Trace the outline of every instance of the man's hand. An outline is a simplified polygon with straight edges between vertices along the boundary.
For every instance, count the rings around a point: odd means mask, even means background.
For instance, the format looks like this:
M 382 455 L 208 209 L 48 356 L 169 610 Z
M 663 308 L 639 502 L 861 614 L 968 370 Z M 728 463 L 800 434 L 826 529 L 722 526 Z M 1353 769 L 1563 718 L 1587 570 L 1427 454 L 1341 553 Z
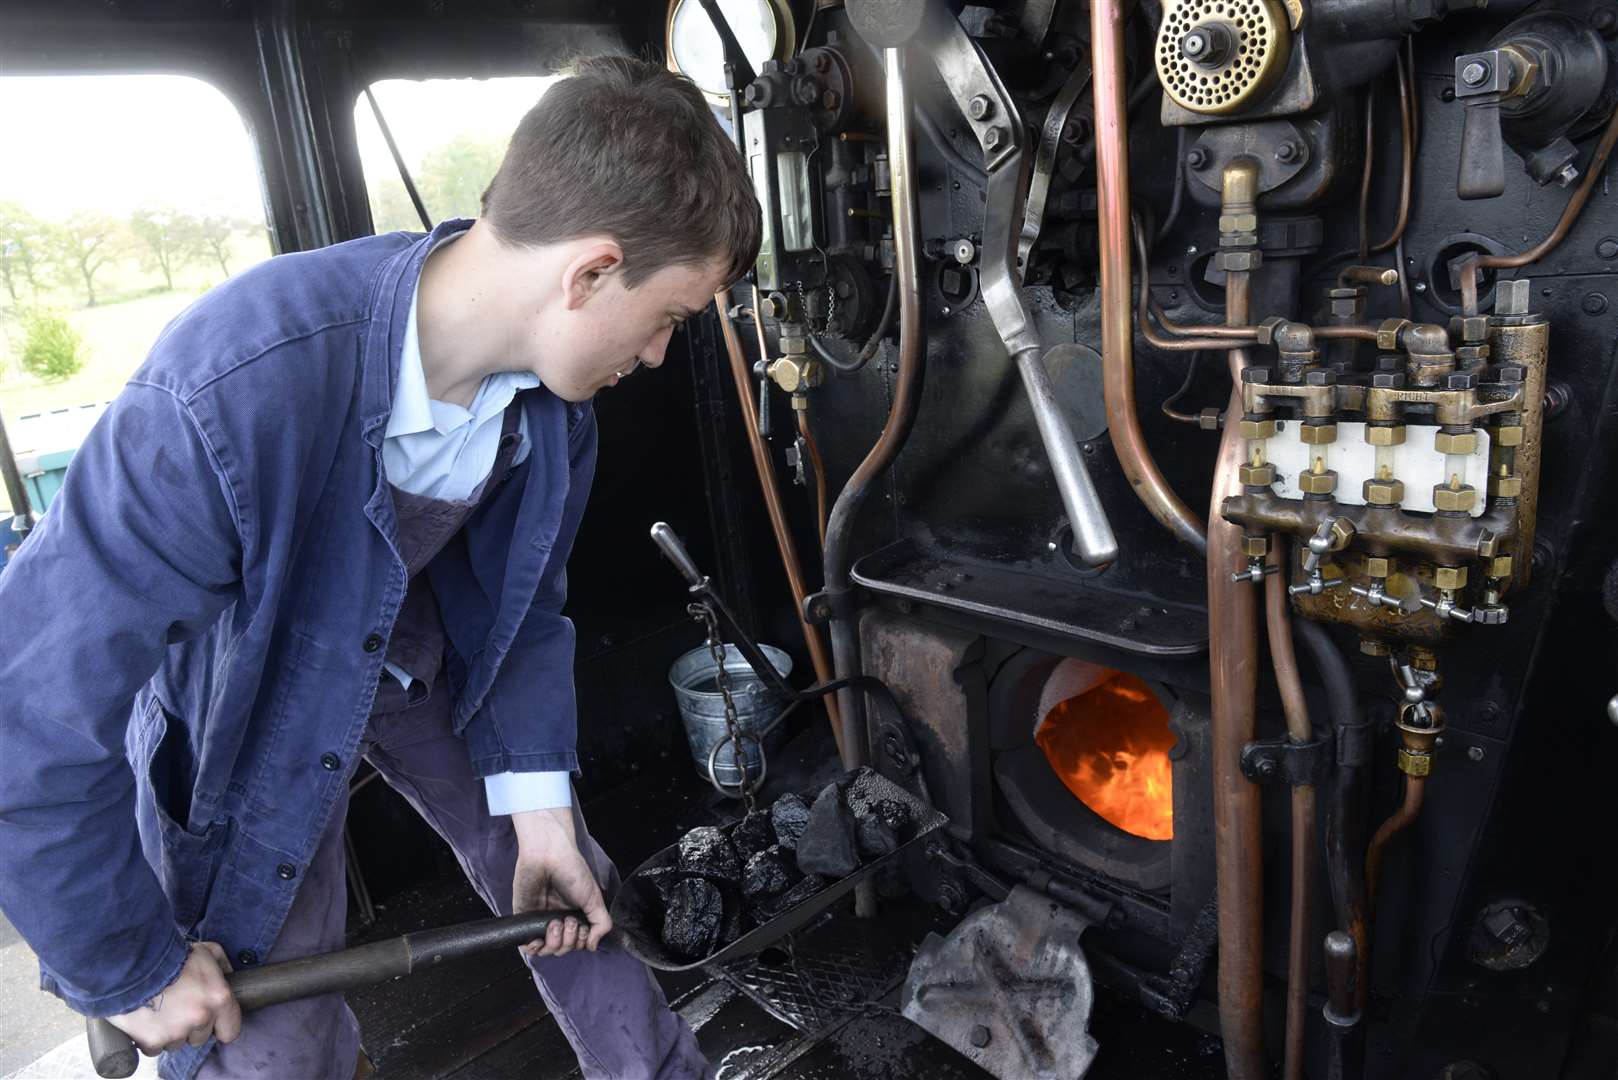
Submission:
M 574 918 L 556 920 L 549 925 L 546 936 L 522 947 L 527 956 L 560 956 L 579 948 L 594 951 L 613 926 L 596 879 L 577 846 L 571 807 L 553 809 L 522 812 L 511 815 L 518 842 L 518 855 L 513 884 L 513 914 L 565 908 L 580 908 L 589 924 L 585 928 Z
M 225 1043 L 233 1042 L 241 1031 L 242 1013 L 223 976 L 232 970 L 224 951 L 216 942 L 192 943 L 188 958 L 177 978 L 155 997 L 137 1010 L 107 1018 L 111 1023 L 129 1035 L 145 1055 L 180 1049 L 185 1044 L 200 1046 L 211 1037 Z

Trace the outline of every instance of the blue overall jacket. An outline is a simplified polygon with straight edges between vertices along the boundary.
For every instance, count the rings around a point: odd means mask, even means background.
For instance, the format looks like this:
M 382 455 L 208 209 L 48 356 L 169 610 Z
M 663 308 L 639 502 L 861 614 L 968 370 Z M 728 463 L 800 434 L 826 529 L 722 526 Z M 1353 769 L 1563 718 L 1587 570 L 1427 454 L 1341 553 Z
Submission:
M 81 447 L 52 509 L 0 577 L 0 909 L 40 956 L 43 985 L 87 1015 L 119 1014 L 143 1004 L 178 975 L 190 940 L 218 940 L 237 965 L 267 955 L 353 768 L 408 576 L 395 548 L 396 518 L 381 459 L 407 313 L 429 242 L 422 235 L 392 234 L 275 258 L 214 289 L 174 321 Z M 574 628 L 562 614 L 566 562 L 588 494 L 597 449 L 593 412 L 538 388 L 523 395 L 532 453 L 425 570 L 439 600 L 450 649 L 445 668 L 457 701 L 454 717 L 477 773 L 575 770 Z M 469 226 L 462 220 L 439 225 L 435 237 Z

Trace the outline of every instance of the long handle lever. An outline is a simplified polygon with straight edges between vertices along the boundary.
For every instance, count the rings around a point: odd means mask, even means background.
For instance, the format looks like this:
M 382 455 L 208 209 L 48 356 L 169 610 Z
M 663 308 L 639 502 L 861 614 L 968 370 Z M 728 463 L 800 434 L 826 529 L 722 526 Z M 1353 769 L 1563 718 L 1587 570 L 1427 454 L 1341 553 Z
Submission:
M 326 954 L 232 972 L 226 980 L 243 1013 L 324 993 L 345 991 L 379 983 L 446 961 L 542 938 L 553 920 L 570 917 L 587 922 L 579 910 L 552 910 L 489 919 L 408 934 L 396 938 Z M 99 1076 L 113 1080 L 133 1076 L 139 1056 L 132 1038 L 103 1018 L 89 1018 L 86 1026 L 92 1062 Z
M 1066 417 L 1055 398 L 1053 388 L 1039 348 L 1030 348 L 1018 353 L 1016 361 L 1071 527 L 1075 552 L 1087 566 L 1101 566 L 1112 562 L 1118 557 L 1118 544 L 1092 479 L 1088 473 Z

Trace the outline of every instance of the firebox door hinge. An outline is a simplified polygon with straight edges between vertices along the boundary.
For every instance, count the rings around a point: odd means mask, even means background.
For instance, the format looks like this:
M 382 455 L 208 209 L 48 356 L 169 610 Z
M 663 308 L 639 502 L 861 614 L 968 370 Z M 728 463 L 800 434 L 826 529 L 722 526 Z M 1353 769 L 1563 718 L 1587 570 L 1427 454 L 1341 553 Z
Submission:
M 1240 764 L 1243 774 L 1254 783 L 1280 781 L 1292 786 L 1319 785 L 1329 772 L 1333 762 L 1334 739 L 1328 734 L 1303 743 L 1294 742 L 1288 737 L 1259 740 L 1246 744 L 1242 749 Z

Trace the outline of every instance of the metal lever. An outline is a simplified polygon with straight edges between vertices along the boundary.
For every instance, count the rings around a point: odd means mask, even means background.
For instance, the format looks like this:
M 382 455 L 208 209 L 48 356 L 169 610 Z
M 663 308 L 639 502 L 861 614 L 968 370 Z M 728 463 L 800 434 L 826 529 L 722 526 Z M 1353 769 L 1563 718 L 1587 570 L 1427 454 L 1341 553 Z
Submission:
M 1505 188 L 1504 147 L 1500 114 L 1501 100 L 1512 88 L 1514 69 L 1510 58 L 1499 49 L 1456 57 L 1454 95 L 1465 103 L 1456 192 L 1463 201 L 1501 196 Z
M 770 382 L 768 375 L 768 360 L 761 359 L 755 363 L 753 371 L 759 382 L 758 405 L 758 427 L 760 438 L 769 439 L 771 435 Z
M 1280 569 L 1279 565 L 1266 564 L 1261 556 L 1251 556 L 1248 561 L 1247 570 L 1231 573 L 1231 579 L 1233 583 L 1249 582 L 1256 585 L 1262 583 L 1267 576 L 1277 573 Z
M 1089 566 L 1099 566 L 1117 559 L 1117 542 L 1066 419 L 1055 399 L 1041 358 L 1044 351 L 1021 289 L 1021 275 L 1016 265 L 1017 245 L 1023 233 L 1030 167 L 1024 124 L 1012 98 L 947 5 L 928 3 L 924 18 L 930 56 L 982 149 L 987 173 L 982 242 L 979 263 L 980 292 L 993 324 L 1021 376 L 1071 526 L 1076 556 Z
M 1072 529 L 1075 553 L 1089 566 L 1103 565 L 1116 560 L 1118 545 L 1092 479 L 1089 475 L 1067 420 L 1056 401 L 1050 379 L 1039 348 L 1024 349 L 1016 357 L 1017 366 L 1041 436 L 1047 450 L 1058 489 Z
M 1309 576 L 1305 585 L 1288 586 L 1289 595 L 1311 594 L 1317 595 L 1327 589 L 1345 584 L 1343 578 L 1325 579 L 1322 570 L 1325 557 L 1346 547 L 1355 534 L 1354 526 L 1348 519 L 1337 517 L 1323 520 L 1308 541 L 1301 567 Z

